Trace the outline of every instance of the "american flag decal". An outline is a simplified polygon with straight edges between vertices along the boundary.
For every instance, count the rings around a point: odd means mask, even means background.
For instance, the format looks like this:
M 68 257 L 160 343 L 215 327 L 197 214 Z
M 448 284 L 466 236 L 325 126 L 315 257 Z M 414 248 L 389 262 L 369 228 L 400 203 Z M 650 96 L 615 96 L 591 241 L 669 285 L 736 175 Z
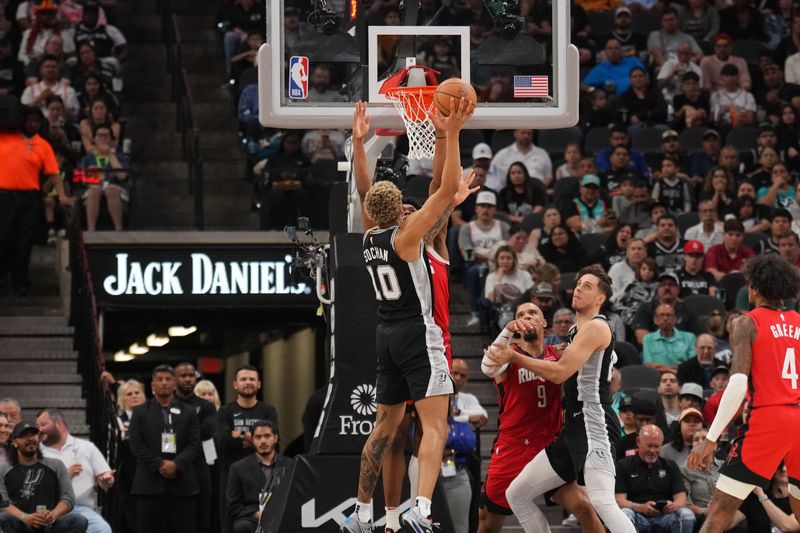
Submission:
M 549 97 L 549 76 L 545 75 L 515 75 L 513 81 L 513 96 L 516 98 L 545 97 Z

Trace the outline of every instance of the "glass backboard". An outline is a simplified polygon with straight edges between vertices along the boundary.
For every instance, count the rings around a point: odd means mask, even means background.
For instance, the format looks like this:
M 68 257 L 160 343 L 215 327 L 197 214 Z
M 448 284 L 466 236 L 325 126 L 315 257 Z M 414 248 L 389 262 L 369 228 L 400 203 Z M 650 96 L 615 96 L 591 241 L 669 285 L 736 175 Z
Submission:
M 403 127 L 398 114 L 379 90 L 385 78 L 412 63 L 436 69 L 438 82 L 455 76 L 470 82 L 478 95 L 478 107 L 466 127 L 496 129 L 521 128 L 562 128 L 577 123 L 579 78 L 577 49 L 569 43 L 569 2 L 555 1 L 537 9 L 537 3 L 521 0 L 374 0 L 368 4 L 359 0 L 311 0 L 293 3 L 289 0 L 268 0 L 266 42 L 258 53 L 260 121 L 265 126 L 285 128 L 346 128 L 351 126 L 353 107 L 358 100 L 369 101 L 374 126 L 392 128 Z

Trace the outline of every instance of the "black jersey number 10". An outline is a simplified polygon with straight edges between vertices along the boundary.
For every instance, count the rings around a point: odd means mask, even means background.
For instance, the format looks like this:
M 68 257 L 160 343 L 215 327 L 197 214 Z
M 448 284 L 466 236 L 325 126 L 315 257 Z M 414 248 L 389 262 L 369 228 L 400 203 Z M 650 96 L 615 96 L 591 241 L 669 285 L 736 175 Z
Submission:
M 375 293 L 377 301 L 387 301 L 398 300 L 401 295 L 400 285 L 394 268 L 390 265 L 379 265 L 375 267 L 368 265 L 367 269 L 370 275 Z

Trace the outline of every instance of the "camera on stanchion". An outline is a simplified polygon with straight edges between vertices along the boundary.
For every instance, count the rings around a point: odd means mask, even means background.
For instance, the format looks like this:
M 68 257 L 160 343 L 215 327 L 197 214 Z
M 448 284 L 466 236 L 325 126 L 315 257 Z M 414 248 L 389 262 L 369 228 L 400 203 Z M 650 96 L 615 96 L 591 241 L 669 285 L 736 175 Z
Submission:
M 296 248 L 294 258 L 291 266 L 290 283 L 295 284 L 301 282 L 310 282 L 316 285 L 317 295 L 321 302 L 325 304 L 330 303 L 327 293 L 329 275 L 328 268 L 328 256 L 329 244 L 320 242 L 315 236 L 308 217 L 298 216 L 296 220 L 296 225 L 284 227 L 287 236 L 294 244 Z

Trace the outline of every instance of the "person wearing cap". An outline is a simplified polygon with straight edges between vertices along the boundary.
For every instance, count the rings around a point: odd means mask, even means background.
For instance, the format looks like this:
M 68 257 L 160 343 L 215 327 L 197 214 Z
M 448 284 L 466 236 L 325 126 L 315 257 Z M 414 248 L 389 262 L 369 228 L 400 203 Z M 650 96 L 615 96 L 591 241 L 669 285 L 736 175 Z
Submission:
M 656 425 L 659 416 L 658 407 L 652 398 L 634 393 L 630 398 L 629 404 L 633 419 L 633 431 L 624 432 L 616 451 L 616 458 L 619 460 L 636 455 L 638 434 L 642 427 L 649 425 Z
M 719 365 L 713 369 L 710 381 L 709 386 L 714 392 L 706 401 L 703 410 L 703 414 L 706 421 L 709 425 L 713 422 L 719 409 L 723 394 L 730 378 L 730 369 L 725 365 Z
M 630 86 L 629 74 L 634 67 L 644 68 L 643 64 L 636 56 L 624 55 L 621 44 L 616 38 L 612 37 L 607 39 L 604 50 L 605 60 L 598 63 L 589 71 L 582 81 L 582 88 L 585 92 L 591 87 L 604 88 L 608 93 L 619 95 L 627 91 Z
M 668 304 L 674 308 L 677 318 L 676 327 L 685 332 L 694 330 L 697 319 L 694 313 L 679 300 L 680 280 L 675 272 L 662 272 L 658 278 L 658 286 L 656 290 L 656 298 L 652 301 L 643 301 L 637 310 L 633 322 L 633 327 L 637 343 L 641 345 L 645 336 L 657 327 L 654 322 L 655 308 L 662 304 Z
M 669 531 L 692 531 L 696 520 L 694 513 L 687 506 L 687 493 L 678 465 L 673 461 L 660 456 L 664 437 L 662 432 L 656 425 L 646 425 L 639 431 L 636 455 L 617 461 L 616 492 L 617 502 L 625 514 L 636 527 L 638 531 L 649 531 L 654 528 L 665 529 Z
M 609 130 L 609 148 L 602 150 L 595 155 L 594 161 L 598 172 L 608 172 L 612 168 L 611 157 L 614 148 L 621 145 L 627 147 L 629 151 L 630 160 L 629 165 L 641 175 L 644 179 L 649 179 L 651 175 L 651 170 L 643 154 L 639 151 L 631 148 L 630 138 L 626 124 L 616 124 Z
M 739 87 L 744 91 L 749 91 L 752 85 L 752 83 L 747 64 L 744 58 L 732 55 L 733 39 L 726 33 L 718 33 L 712 42 L 714 46 L 714 53 L 702 58 L 699 64 L 700 68 L 703 73 L 702 80 L 702 85 L 704 89 L 712 93 L 723 88 L 722 68 L 726 65 L 733 65 L 737 67 L 737 75 L 739 83 Z
M 645 365 L 662 372 L 668 370 L 675 372 L 681 363 L 695 356 L 694 350 L 696 338 L 693 333 L 675 328 L 677 318 L 674 306 L 667 304 L 661 304 L 655 309 L 654 320 L 659 330 L 646 334 L 643 339 L 643 361 Z
M 51 0 L 44 0 L 33 9 L 37 27 L 37 32 L 32 32 L 33 28 L 28 28 L 23 33 L 18 52 L 18 58 L 25 66 L 33 59 L 44 56 L 46 43 L 52 35 L 59 34 L 63 42 L 64 53 L 70 55 L 75 52 L 75 48 L 72 31 L 62 28 L 57 19 L 57 5 Z
M 574 233 L 598 233 L 602 231 L 603 219 L 606 213 L 606 204 L 600 197 L 601 180 L 597 175 L 587 174 L 580 180 L 579 196 L 563 207 L 561 212 L 566 224 Z
M 712 113 L 712 120 L 722 127 L 733 128 L 743 126 L 755 126 L 757 105 L 753 94 L 741 88 L 739 79 L 740 71 L 735 64 L 725 64 L 721 70 L 722 86 L 712 93 L 710 101 Z
M 675 216 L 668 212 L 657 219 L 655 237 L 648 245 L 648 255 L 654 258 L 661 271 L 670 270 L 675 270 L 681 266 L 683 257 L 682 242 L 678 229 L 677 220 Z M 654 199 L 654 204 L 663 205 L 663 204 Z
M 626 5 L 620 5 L 614 10 L 613 25 L 612 33 L 598 42 L 606 42 L 610 38 L 614 38 L 620 43 L 622 51 L 622 55 L 628 57 L 635 57 L 641 59 L 646 58 L 647 52 L 647 37 L 632 30 L 633 15 L 630 7 Z M 600 62 L 606 59 L 604 52 L 601 51 L 597 53 L 596 61 Z
M 7 531 L 17 533 L 26 533 L 46 528 L 54 533 L 85 533 L 88 525 L 86 518 L 76 513 L 71 513 L 75 503 L 75 497 L 67 468 L 60 460 L 43 457 L 39 448 L 39 431 L 35 425 L 27 422 L 21 422 L 14 427 L 11 437 L 15 451 L 12 455 L 10 463 L 0 466 L 0 528 L 5 527 Z
M 678 172 L 682 174 L 686 174 L 688 167 L 688 157 L 682 150 L 678 131 L 671 129 L 661 133 L 661 143 L 660 152 L 656 154 L 653 160 L 653 177 L 656 179 L 662 176 L 661 164 L 666 157 L 670 157 L 675 160 L 678 168 Z
M 722 243 L 724 233 L 721 224 L 718 219 L 718 212 L 712 200 L 704 200 L 699 203 L 697 212 L 700 220 L 698 224 L 690 227 L 685 231 L 684 238 L 688 241 L 698 241 L 703 247 L 700 253 L 713 246 Z
M 745 260 L 756 255 L 751 249 L 743 244 L 744 227 L 738 219 L 732 218 L 725 221 L 723 228 L 723 243 L 711 247 L 706 253 L 704 265 L 706 270 L 710 272 L 718 281 L 731 272 L 739 272 Z
M 681 411 L 678 421 L 678 430 L 673 432 L 671 441 L 663 446 L 661 453 L 662 458 L 671 460 L 680 465 L 685 464 L 687 458 L 692 447 L 694 434 L 698 431 L 704 428 L 704 419 L 700 410 L 693 408 L 689 408 Z
M 714 337 L 706 333 L 698 335 L 695 344 L 695 352 L 696 356 L 685 361 L 678 366 L 678 378 L 681 384 L 686 384 L 693 383 L 698 385 L 703 388 L 709 388 L 712 374 L 717 367 L 725 365 L 723 361 L 715 357 L 716 351 L 716 341 Z M 699 395 L 700 400 L 702 400 L 702 388 Z
M 619 404 L 619 418 L 623 437 L 630 434 L 635 434 L 638 430 L 633 409 L 634 400 L 632 395 L 623 394 Z
M 690 382 L 682 384 L 679 394 L 679 406 L 682 411 L 689 408 L 694 408 L 700 410 L 702 407 L 704 398 L 703 387 L 696 383 Z
M 649 34 L 647 43 L 648 49 L 657 70 L 661 68 L 669 58 L 677 56 L 677 48 L 683 43 L 687 43 L 691 46 L 692 54 L 692 60 L 698 63 L 703 56 L 702 50 L 692 36 L 681 31 L 679 27 L 679 21 L 677 12 L 673 7 L 669 7 L 661 11 L 660 18 L 660 29 L 654 31 Z
M 668 59 L 660 69 L 657 76 L 657 84 L 668 104 L 672 104 L 675 96 L 681 93 L 682 76 L 688 72 L 695 72 L 702 80 L 702 72 L 698 65 L 692 61 L 693 50 L 688 42 L 684 42 L 678 46 L 676 55 Z
M 527 168 L 529 173 L 532 177 L 541 181 L 547 186 L 551 185 L 553 178 L 553 170 L 551 158 L 547 152 L 533 143 L 534 129 L 515 129 L 514 134 L 514 142 L 498 151 L 492 160 L 487 174 L 486 183 L 489 188 L 499 191 L 506 187 L 508 171 L 511 165 L 516 162 L 522 162 Z
M 656 176 L 654 173 L 653 199 L 664 204 L 670 213 L 676 216 L 692 211 L 693 192 L 690 188 L 688 176 L 681 171 L 678 160 L 668 154 L 662 158 L 660 170 Z M 675 131 L 667 131 L 665 135 L 675 134 Z
M 685 242 L 683 249 L 683 266 L 675 272 L 680 280 L 680 298 L 698 294 L 716 296 L 717 292 L 717 281 L 712 274 L 704 270 L 704 254 L 705 248 L 702 242 L 695 240 Z

